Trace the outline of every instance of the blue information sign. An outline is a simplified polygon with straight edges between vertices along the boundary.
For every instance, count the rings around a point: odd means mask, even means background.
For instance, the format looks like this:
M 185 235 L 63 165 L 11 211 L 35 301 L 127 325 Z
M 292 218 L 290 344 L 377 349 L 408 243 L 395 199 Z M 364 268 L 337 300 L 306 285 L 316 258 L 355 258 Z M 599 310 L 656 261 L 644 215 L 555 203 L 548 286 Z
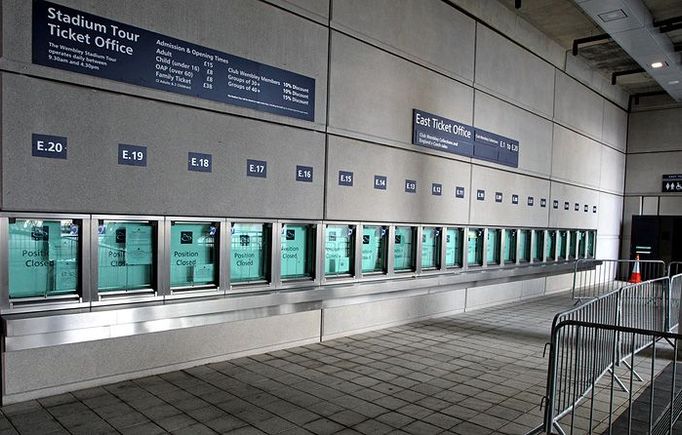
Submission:
M 518 167 L 519 142 L 515 140 L 463 124 L 443 117 L 419 110 L 413 108 L 413 144 L 464 156 L 477 158 L 513 167 Z
M 414 180 L 405 179 L 405 192 L 412 193 L 416 193 L 417 186 L 417 182 Z
M 246 174 L 247 176 L 263 178 L 267 178 L 267 163 L 266 161 L 247 159 L 246 170 Z
M 204 172 L 208 173 L 212 172 L 212 155 L 203 153 L 189 152 L 188 155 L 188 171 Z
M 33 63 L 146 87 L 230 104 L 310 121 L 314 121 L 315 91 L 315 79 L 212 49 L 42 0 L 33 2 Z
M 385 190 L 387 189 L 387 176 L 375 175 L 374 178 L 374 189 Z
M 438 183 L 432 183 L 432 195 L 439 196 L 443 195 L 442 194 L 442 184 Z
M 124 165 L 146 167 L 147 165 L 147 147 L 145 146 L 124 144 L 119 144 L 118 151 L 118 165 Z
M 514 167 L 518 167 L 518 158 L 519 142 L 484 130 L 475 129 L 474 150 L 474 157 L 485 160 Z
M 413 109 L 413 144 L 470 157 L 473 156 L 473 128 L 452 120 L 415 109 Z
M 296 181 L 305 182 L 313 182 L 313 167 L 297 165 L 296 168 Z
M 347 171 L 339 171 L 338 182 L 339 186 L 353 186 L 353 172 Z
M 66 137 L 37 134 L 33 133 L 32 136 L 32 156 L 36 157 L 40 157 L 62 159 L 67 159 L 67 139 Z

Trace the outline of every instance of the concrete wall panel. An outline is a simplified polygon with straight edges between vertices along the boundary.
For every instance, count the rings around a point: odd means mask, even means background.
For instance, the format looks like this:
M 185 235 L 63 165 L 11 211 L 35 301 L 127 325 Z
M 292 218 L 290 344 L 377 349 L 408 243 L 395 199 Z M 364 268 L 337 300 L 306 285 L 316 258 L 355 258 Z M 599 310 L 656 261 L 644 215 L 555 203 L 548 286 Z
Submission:
M 454 78 L 459 78 L 469 83 L 473 81 L 475 21 L 439 0 L 373 0 L 370 4 L 363 0 L 343 0 L 334 3 L 332 26 L 341 30 L 346 31 L 390 51 L 407 57 Z
M 553 104 L 554 68 L 545 62 L 491 30 L 483 26 L 477 26 L 476 85 L 513 102 L 547 117 L 551 117 L 553 113 Z
M 330 136 L 329 145 L 329 160 L 327 178 L 327 219 L 379 221 L 447 223 L 467 224 L 469 203 L 471 192 L 469 187 L 471 166 L 465 163 L 426 155 L 420 153 L 366 143 L 354 140 Z M 341 186 L 338 181 L 339 171 L 353 172 L 353 186 Z M 374 175 L 387 176 L 387 190 L 374 189 Z M 417 181 L 417 193 L 405 193 L 406 179 Z M 442 184 L 443 190 L 442 195 L 438 196 L 432 195 L 432 183 Z M 455 186 L 465 187 L 465 198 L 455 198 Z
M 601 151 L 602 145 L 597 142 L 566 128 L 555 124 L 552 158 L 552 179 L 570 182 L 598 188 L 600 184 L 601 162 Z
M 473 92 L 471 88 L 460 83 L 379 50 L 334 31 L 332 38 L 329 122 L 330 127 L 345 133 L 383 142 L 408 144 L 412 143 L 412 109 L 416 108 L 470 125 L 472 121 L 472 108 Z
M 475 97 L 474 114 L 475 126 L 490 131 L 518 140 L 520 145 L 518 172 L 547 177 L 551 172 L 552 134 L 552 122 L 482 92 L 476 90 Z
M 569 76 L 557 70 L 556 75 L 555 98 L 555 106 L 554 119 L 558 122 L 575 129 L 588 136 L 596 140 L 602 139 L 604 112 L 604 99 Z
M 632 113 L 630 116 L 628 141 L 628 152 L 632 153 L 637 152 L 666 151 L 682 151 L 682 143 L 679 138 L 682 137 L 682 108 L 677 108 L 673 109 L 645 111 Z

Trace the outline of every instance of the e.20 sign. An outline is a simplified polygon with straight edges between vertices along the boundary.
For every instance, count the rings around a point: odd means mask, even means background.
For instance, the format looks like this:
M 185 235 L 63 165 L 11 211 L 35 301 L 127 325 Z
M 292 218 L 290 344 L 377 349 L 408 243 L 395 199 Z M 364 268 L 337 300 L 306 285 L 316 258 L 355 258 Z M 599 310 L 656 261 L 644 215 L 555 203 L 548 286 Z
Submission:
M 61 159 L 67 159 L 67 138 L 65 137 L 47 135 L 37 134 L 32 134 L 32 156 L 39 157 Z

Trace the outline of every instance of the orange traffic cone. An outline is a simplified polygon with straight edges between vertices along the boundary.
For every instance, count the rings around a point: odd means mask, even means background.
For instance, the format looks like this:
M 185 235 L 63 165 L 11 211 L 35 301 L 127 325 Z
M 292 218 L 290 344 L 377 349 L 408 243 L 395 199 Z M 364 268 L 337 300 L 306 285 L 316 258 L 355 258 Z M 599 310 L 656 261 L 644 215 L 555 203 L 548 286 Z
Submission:
M 628 282 L 631 283 L 635 284 L 637 283 L 641 283 L 642 281 L 640 270 L 639 255 L 637 255 L 635 261 L 633 269 Z

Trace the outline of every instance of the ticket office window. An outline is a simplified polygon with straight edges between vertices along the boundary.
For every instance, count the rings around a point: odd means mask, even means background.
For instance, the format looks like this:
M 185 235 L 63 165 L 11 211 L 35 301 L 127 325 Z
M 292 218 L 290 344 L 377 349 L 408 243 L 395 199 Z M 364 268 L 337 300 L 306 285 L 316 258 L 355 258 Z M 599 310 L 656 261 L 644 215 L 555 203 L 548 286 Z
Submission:
M 386 273 L 388 240 L 388 227 L 375 225 L 364 225 L 362 237 L 362 274 L 379 274 Z
M 152 289 L 155 283 L 155 273 L 156 261 L 155 254 L 157 226 L 155 222 L 147 221 L 130 221 L 100 220 L 98 224 L 98 293 L 117 292 L 125 292 L 137 290 Z
M 504 237 L 504 255 L 503 259 L 505 264 L 509 264 L 516 263 L 517 236 L 517 231 L 514 229 L 503 229 Z
M 578 232 L 574 230 L 569 232 L 568 249 L 568 257 L 571 261 L 572 260 L 577 258 L 577 236 Z
M 270 261 L 272 225 L 268 223 L 232 223 L 230 245 L 230 282 L 234 284 L 249 284 L 266 283 L 270 281 Z
M 452 268 L 462 267 L 463 239 L 463 228 L 447 228 L 446 235 L 446 267 Z
M 526 263 L 530 261 L 531 257 L 531 230 L 520 230 L 518 239 L 519 255 L 519 262 Z
M 314 261 L 315 243 L 316 225 L 308 224 L 294 224 L 291 223 L 282 225 L 281 238 L 281 278 L 285 280 L 304 279 L 314 278 Z
M 595 254 L 595 247 L 596 231 L 589 231 L 588 233 L 587 246 L 587 257 L 590 258 L 594 258 Z
M 546 261 L 555 261 L 556 257 L 556 231 L 552 230 L 547 231 L 546 234 L 540 230 L 536 230 L 536 237 L 540 236 L 539 233 L 543 233 L 546 238 L 544 242 L 544 247 L 545 251 Z M 539 244 L 539 251 L 541 256 L 542 241 Z M 540 258 L 538 261 L 542 261 Z M 536 245 L 537 243 L 537 238 L 536 239 Z
M 218 224 L 207 222 L 171 222 L 170 257 L 170 284 L 172 288 L 177 288 L 217 286 L 218 280 L 217 276 L 218 268 L 216 241 L 218 234 Z
M 467 265 L 471 267 L 480 266 L 483 264 L 483 245 L 484 229 L 480 228 L 469 228 L 467 234 Z
M 325 276 L 330 277 L 344 277 L 353 276 L 354 254 L 354 242 L 355 226 L 351 225 L 327 225 L 325 229 Z
M 587 237 L 585 231 L 578 231 L 577 236 L 577 248 L 578 250 L 577 254 L 577 258 L 585 258 L 586 250 L 585 252 L 586 246 L 586 241 Z
M 9 299 L 42 298 L 67 295 L 78 296 L 79 290 L 81 247 L 81 221 L 67 220 L 20 219 L 10 218 L 8 232 L 8 273 Z
M 489 265 L 496 265 L 500 264 L 500 253 L 501 231 L 500 229 L 491 229 L 493 228 L 487 230 L 486 258 L 486 263 Z
M 568 231 L 562 230 L 557 232 L 557 256 L 559 260 L 566 260 L 567 258 Z
M 400 272 L 415 271 L 415 266 L 416 236 L 417 231 L 417 227 L 401 226 L 395 226 L 394 245 L 394 271 Z
M 422 243 L 421 264 L 422 270 L 432 270 L 440 268 L 441 237 L 442 229 L 435 227 L 422 227 Z

